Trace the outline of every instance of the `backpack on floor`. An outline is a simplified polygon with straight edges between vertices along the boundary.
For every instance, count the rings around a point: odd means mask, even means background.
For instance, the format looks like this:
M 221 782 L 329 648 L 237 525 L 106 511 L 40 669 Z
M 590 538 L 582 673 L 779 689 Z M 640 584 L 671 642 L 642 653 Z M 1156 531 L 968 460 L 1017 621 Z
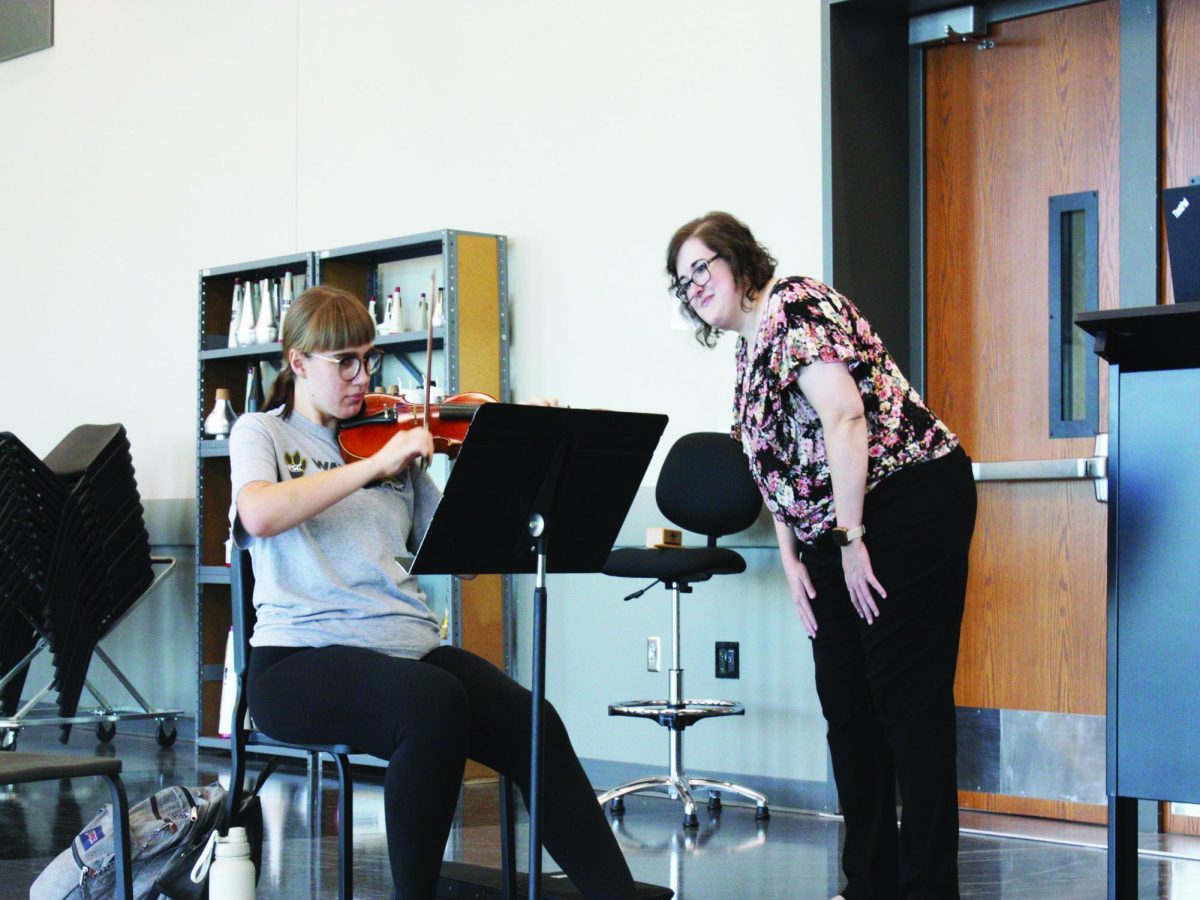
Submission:
M 218 783 L 198 788 L 175 786 L 162 789 L 129 809 L 133 898 L 148 900 L 166 896 L 175 900 L 201 900 L 207 896 L 207 883 L 196 884 L 189 879 L 193 865 L 205 850 L 212 832 L 226 830 L 230 824 L 244 825 L 250 837 L 252 858 L 257 871 L 261 871 L 262 815 L 258 791 L 276 763 L 273 759 L 262 772 L 232 824 L 224 822 L 226 790 Z M 116 896 L 112 806 L 107 803 L 64 850 L 44 869 L 30 888 L 30 900 L 105 900 Z
M 222 786 L 215 783 L 204 788 L 167 787 L 129 809 L 131 863 L 134 897 L 147 898 L 159 895 L 155 882 L 179 849 L 188 845 L 193 837 L 202 833 L 205 840 L 216 824 L 226 793 Z M 96 900 L 115 896 L 115 864 L 112 805 L 107 803 L 73 840 L 71 846 L 58 855 L 39 876 L 30 888 L 30 900 Z

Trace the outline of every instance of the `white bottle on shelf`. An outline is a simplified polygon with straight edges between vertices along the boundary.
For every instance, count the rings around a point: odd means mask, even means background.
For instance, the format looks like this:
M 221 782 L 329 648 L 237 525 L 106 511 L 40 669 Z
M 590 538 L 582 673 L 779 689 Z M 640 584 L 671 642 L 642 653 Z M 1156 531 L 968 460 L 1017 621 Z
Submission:
M 418 308 L 418 318 L 415 324 L 415 330 L 424 331 L 428 328 L 430 310 L 427 296 L 422 292 Z
M 261 279 L 260 284 L 260 303 L 257 321 L 255 327 L 255 342 L 259 344 L 271 343 L 276 340 L 278 333 L 274 299 L 272 295 L 272 285 L 270 279 Z
M 397 286 L 394 291 L 387 328 L 387 333 L 399 333 L 404 331 L 405 327 L 402 302 L 399 286 Z
M 443 288 L 438 287 L 432 313 L 432 323 L 433 327 L 440 327 L 445 324 L 444 305 L 444 293 Z
M 376 334 L 379 334 L 379 325 L 377 313 L 376 301 L 374 296 L 370 296 L 368 304 L 368 313 L 375 327 Z
M 254 286 L 248 280 L 243 287 L 240 318 L 237 328 L 236 337 L 238 346 L 248 346 L 255 344 L 255 329 Z
M 278 324 L 279 336 L 282 337 L 282 332 L 287 313 L 293 301 L 293 282 L 290 272 L 285 271 L 281 284 L 280 303 L 279 307 Z
M 213 409 L 205 418 L 203 428 L 205 434 L 215 438 L 224 438 L 228 436 L 236 417 L 230 402 L 229 390 L 225 388 L 217 388 L 215 394 L 215 403 Z
M 235 278 L 231 306 L 231 312 L 227 347 L 235 349 L 238 345 L 238 329 L 242 311 L 243 293 L 240 279 Z

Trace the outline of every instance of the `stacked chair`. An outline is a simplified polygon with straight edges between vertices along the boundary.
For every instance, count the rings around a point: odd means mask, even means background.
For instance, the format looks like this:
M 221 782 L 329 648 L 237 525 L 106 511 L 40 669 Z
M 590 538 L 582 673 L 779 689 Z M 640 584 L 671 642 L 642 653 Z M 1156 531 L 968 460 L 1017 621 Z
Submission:
M 151 553 L 125 429 L 118 425 L 82 425 L 73 430 L 41 461 L 10 433 L 0 434 L 0 672 L 13 676 L 0 695 L 5 716 L 13 715 L 28 670 L 18 671 L 42 638 L 52 651 L 59 714 L 66 719 L 76 715 L 91 658 L 99 641 L 154 582 Z M 71 725 L 64 724 L 61 739 L 65 744 Z
M 0 433 L 0 674 L 10 673 L 9 682 L 0 692 L 0 714 L 6 717 L 15 715 L 28 670 L 22 663 L 35 649 L 42 620 L 42 598 L 59 519 L 69 487 L 50 472 L 42 461 L 11 433 Z

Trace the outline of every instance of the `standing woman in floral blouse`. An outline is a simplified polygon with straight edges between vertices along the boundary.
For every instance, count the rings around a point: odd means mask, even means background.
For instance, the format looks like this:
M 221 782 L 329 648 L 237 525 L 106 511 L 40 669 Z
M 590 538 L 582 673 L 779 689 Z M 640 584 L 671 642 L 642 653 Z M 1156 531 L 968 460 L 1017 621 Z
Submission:
M 809 277 L 776 277 L 775 261 L 740 220 L 716 211 L 680 227 L 669 243 L 666 268 L 685 315 L 697 325 L 697 339 L 710 348 L 725 330 L 738 333 L 733 430 L 775 521 L 784 573 L 802 623 L 812 642 L 816 679 L 846 831 L 843 855 L 844 898 L 957 897 L 958 824 L 954 682 L 976 500 L 970 462 L 953 433 L 923 404 L 856 306 L 831 288 Z M 903 806 L 901 828 L 896 830 L 895 786 L 898 782 Z

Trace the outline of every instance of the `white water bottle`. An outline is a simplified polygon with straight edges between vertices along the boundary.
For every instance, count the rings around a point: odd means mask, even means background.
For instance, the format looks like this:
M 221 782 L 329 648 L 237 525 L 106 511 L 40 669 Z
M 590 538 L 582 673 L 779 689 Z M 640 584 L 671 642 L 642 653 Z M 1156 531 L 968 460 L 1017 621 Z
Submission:
M 250 856 L 249 842 L 245 829 L 241 827 L 231 827 L 226 837 L 218 837 L 215 846 L 215 857 L 208 871 L 208 895 L 211 900 L 253 900 L 256 896 L 256 871 Z

